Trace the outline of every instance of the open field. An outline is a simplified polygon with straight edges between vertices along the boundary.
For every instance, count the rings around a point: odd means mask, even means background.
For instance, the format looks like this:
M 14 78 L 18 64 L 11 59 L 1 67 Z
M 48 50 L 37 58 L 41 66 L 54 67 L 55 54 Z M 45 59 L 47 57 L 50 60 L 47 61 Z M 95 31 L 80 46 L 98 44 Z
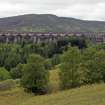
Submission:
M 33 97 L 32 96 L 31 94 L 28 94 L 23 91 L 23 89 L 19 88 L 17 88 L 12 90 L 1 92 L 0 93 L 0 105 L 20 105 L 27 100 L 28 100 Z
M 98 84 L 90 86 L 85 86 L 80 88 L 68 90 L 56 93 L 46 95 L 38 96 L 34 96 L 30 94 L 24 93 L 23 90 L 18 88 L 10 91 L 2 92 L 0 94 L 0 105 L 105 105 L 105 84 L 96 85 Z
M 22 88 L 16 88 L 11 90 L 5 91 L 0 92 L 0 105 L 105 105 L 105 84 L 96 84 L 89 86 L 84 86 L 79 88 L 63 91 L 58 91 L 59 87 L 59 82 L 58 71 L 54 70 L 50 72 L 50 83 L 53 93 L 45 95 L 39 96 L 35 96 L 31 94 L 25 93 Z M 54 87 L 54 91 L 53 89 Z
M 103 84 L 99 85 L 87 86 L 71 90 L 61 92 L 54 94 L 43 96 L 37 96 L 30 99 L 22 104 L 20 105 L 105 105 L 105 84 Z

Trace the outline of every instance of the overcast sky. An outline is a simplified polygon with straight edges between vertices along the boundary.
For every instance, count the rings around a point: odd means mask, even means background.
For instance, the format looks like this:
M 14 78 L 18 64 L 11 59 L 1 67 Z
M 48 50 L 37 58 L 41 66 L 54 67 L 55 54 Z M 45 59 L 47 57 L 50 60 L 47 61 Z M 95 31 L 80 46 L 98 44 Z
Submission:
M 68 17 L 72 17 L 81 19 L 90 20 L 104 20 L 105 22 L 105 0 L 0 0 L 0 17 L 5 17 L 17 15 L 28 14 L 54 14 L 60 16 Z

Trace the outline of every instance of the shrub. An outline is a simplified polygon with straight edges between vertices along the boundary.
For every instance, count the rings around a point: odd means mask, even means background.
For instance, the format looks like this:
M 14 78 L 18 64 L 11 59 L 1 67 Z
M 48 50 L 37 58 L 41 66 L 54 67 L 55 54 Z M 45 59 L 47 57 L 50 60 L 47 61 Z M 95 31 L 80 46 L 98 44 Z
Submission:
M 45 62 L 44 66 L 45 64 L 45 69 L 47 70 L 51 70 L 52 68 L 52 66 L 51 59 L 46 59 Z
M 56 65 L 60 64 L 60 55 L 57 54 L 53 56 L 51 60 L 52 60 L 52 64 L 53 66 Z
M 3 90 L 8 90 L 14 88 L 16 85 L 15 81 L 11 79 L 7 80 L 6 80 L 2 82 L 0 82 L 0 88 L 1 92 Z
M 101 51 L 96 51 L 98 52 L 94 53 L 94 56 L 93 54 L 94 58 L 90 57 L 90 60 L 88 60 L 85 62 L 86 66 L 86 67 L 88 70 L 86 78 L 87 80 L 86 79 L 87 83 L 98 83 L 104 81 L 105 81 L 105 77 L 104 79 L 105 75 L 105 51 L 103 50 L 99 50 Z
M 22 77 L 22 73 L 23 65 L 22 64 L 18 64 L 17 67 L 16 67 L 12 69 L 11 69 L 10 73 L 13 79 L 18 79 Z
M 4 68 L 0 68 L 0 81 L 7 80 L 5 79 L 10 79 L 11 77 L 9 72 Z
M 44 60 L 41 56 L 37 55 L 31 55 L 28 60 L 28 62 L 25 66 L 24 64 L 23 71 L 23 73 L 21 82 L 23 87 L 27 90 L 36 94 L 45 94 L 47 92 L 48 86 L 48 76 L 49 78 L 48 74 L 48 70 L 45 70 L 44 61 Z

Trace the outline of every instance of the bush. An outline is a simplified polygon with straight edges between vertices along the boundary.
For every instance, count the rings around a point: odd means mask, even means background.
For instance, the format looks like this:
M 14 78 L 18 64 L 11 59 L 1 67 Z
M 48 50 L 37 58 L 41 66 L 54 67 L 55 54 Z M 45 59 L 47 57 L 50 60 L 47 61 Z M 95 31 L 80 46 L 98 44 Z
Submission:
M 23 87 L 28 91 L 32 92 L 36 94 L 45 94 L 47 92 L 48 86 L 48 76 L 49 78 L 48 74 L 48 70 L 45 70 L 44 61 L 44 60 L 41 56 L 37 55 L 31 55 L 28 60 L 28 62 L 25 66 L 24 64 L 23 71 L 23 73 L 21 81 Z
M 53 56 L 51 60 L 52 60 L 52 65 L 54 66 L 60 64 L 60 56 L 61 55 L 57 54 Z
M 92 55 L 91 55 L 89 60 L 85 61 L 86 68 L 88 69 L 86 78 L 86 82 L 89 83 L 98 83 L 104 81 L 105 81 L 105 77 L 104 79 L 105 75 L 105 51 L 103 50 L 99 50 L 101 51 L 97 51 Z M 89 56 L 89 53 L 88 54 Z
M 5 79 L 10 79 L 11 77 L 9 72 L 4 68 L 0 68 L 0 81 L 7 80 Z
M 10 73 L 13 79 L 18 79 L 22 77 L 22 73 L 23 65 L 22 64 L 18 64 L 17 67 L 16 67 L 12 69 L 11 69 Z
M 52 66 L 51 59 L 46 59 L 45 62 L 44 66 L 45 64 L 45 69 L 47 70 L 51 70 L 52 68 Z
M 14 88 L 16 85 L 15 81 L 11 79 L 7 80 L 6 80 L 2 82 L 0 82 L 0 91 L 4 90 L 8 90 Z

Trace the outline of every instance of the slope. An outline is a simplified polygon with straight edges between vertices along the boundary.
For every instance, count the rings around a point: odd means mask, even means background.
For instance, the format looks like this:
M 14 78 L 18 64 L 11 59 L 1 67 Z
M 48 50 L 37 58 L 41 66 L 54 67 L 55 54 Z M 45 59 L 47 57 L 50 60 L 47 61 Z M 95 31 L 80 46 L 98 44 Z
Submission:
M 22 104 L 19 105 L 105 105 L 105 84 L 100 84 L 102 85 L 97 85 L 87 86 L 75 89 L 65 91 L 49 95 L 41 96 L 37 96 L 30 99 Z
M 82 20 L 71 18 L 63 17 L 59 17 L 55 15 L 49 14 L 27 14 L 29 15 L 24 15 L 16 16 L 12 17 L 0 18 L 0 30 L 3 31 L 26 31 L 43 32 L 71 32 L 71 31 L 74 32 L 78 31 L 81 32 L 79 31 L 88 32 L 97 32 L 101 31 L 99 32 L 105 31 L 105 22 L 103 21 L 88 21 Z

